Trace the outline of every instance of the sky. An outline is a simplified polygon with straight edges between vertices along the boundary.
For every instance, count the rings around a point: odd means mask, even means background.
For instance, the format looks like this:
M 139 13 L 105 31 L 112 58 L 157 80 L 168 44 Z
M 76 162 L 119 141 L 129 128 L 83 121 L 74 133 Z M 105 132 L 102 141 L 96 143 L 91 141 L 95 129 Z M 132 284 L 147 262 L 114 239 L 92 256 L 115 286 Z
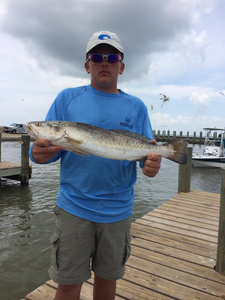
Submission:
M 147 106 L 153 130 L 198 133 L 205 127 L 225 128 L 225 36 L 224 32 L 225 24 L 225 0 L 96 0 L 0 0 L 0 125 L 8 125 L 14 122 L 22 123 L 44 120 L 49 107 L 57 95 L 62 89 L 90 84 L 90 78 L 84 68 L 86 46 L 89 39 L 95 31 L 106 30 L 117 33 L 122 42 L 125 56 L 124 61 L 126 67 L 124 73 L 119 77 L 118 88 L 141 99 Z M 164 94 L 170 99 L 163 104 L 160 94 Z

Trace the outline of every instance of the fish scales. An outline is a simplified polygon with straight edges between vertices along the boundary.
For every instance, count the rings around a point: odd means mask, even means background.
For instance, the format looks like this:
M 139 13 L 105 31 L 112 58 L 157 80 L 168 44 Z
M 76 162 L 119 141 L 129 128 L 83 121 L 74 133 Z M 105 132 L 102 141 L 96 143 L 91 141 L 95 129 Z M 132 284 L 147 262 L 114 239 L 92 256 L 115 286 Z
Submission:
M 108 130 L 84 123 L 80 123 L 64 121 L 39 121 L 37 122 L 29 122 L 25 127 L 27 132 L 36 139 L 45 138 L 52 145 L 57 145 L 61 146 L 66 150 L 83 156 L 94 155 L 105 158 L 121 160 L 140 161 L 144 161 L 149 153 L 154 153 L 178 163 L 187 163 L 187 141 L 180 139 L 159 146 L 151 143 L 150 139 L 139 134 L 122 130 Z

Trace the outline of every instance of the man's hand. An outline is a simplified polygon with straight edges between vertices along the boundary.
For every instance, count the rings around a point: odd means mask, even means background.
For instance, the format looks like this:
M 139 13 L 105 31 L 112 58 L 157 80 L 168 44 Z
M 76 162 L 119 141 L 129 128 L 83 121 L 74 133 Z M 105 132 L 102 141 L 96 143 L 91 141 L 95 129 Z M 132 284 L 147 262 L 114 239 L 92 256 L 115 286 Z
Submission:
M 145 162 L 144 161 L 143 174 L 149 177 L 155 177 L 157 173 L 158 173 L 161 166 L 161 157 L 156 154 L 152 153 L 150 153 L 150 155 L 149 153 Z
M 37 140 L 33 143 L 32 155 L 36 162 L 40 163 L 44 163 L 46 162 L 53 157 L 60 151 L 63 150 L 63 147 L 59 146 L 50 146 L 50 144 L 46 139 L 42 138 Z

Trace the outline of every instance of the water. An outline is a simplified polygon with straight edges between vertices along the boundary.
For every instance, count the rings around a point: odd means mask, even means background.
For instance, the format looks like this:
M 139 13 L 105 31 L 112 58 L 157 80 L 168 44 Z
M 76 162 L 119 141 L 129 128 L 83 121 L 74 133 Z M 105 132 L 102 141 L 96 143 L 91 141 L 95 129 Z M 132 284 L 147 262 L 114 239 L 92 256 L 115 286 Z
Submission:
M 0 300 L 19 300 L 49 279 L 47 271 L 49 266 L 51 249 L 49 242 L 54 226 L 54 215 L 53 211 L 59 185 L 59 162 L 48 165 L 39 165 L 31 163 L 33 169 L 32 178 L 28 187 L 20 186 L 20 183 L 15 181 L 3 181 L 0 186 L 0 292 Z M 135 188 L 135 198 L 133 220 L 137 219 L 166 201 L 177 194 L 178 180 L 178 165 L 163 158 L 161 170 L 155 178 L 148 178 L 142 175 L 141 171 L 138 167 L 138 179 Z M 216 193 L 220 193 L 221 178 L 219 169 L 207 169 L 193 168 L 192 173 L 191 189 L 206 191 Z M 2 161 L 20 162 L 20 144 L 17 142 L 2 142 Z M 200 151 L 199 146 L 195 146 L 193 151 Z

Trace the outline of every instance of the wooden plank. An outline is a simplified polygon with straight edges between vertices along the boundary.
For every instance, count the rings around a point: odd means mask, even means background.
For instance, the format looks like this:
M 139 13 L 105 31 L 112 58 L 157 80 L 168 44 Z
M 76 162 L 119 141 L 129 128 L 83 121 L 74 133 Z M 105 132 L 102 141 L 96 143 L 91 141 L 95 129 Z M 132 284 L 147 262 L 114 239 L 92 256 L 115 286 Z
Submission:
M 4 161 L 3 163 L 1 160 L 0 165 L 0 169 L 4 169 L 3 170 L 10 168 L 8 169 L 13 168 L 20 167 L 21 165 L 17 163 L 7 162 Z
M 172 221 L 188 225 L 196 226 L 197 227 L 207 229 L 214 231 L 218 231 L 218 224 L 216 225 L 212 225 L 207 222 L 207 220 L 204 222 L 200 222 L 200 220 L 196 218 L 196 220 L 193 220 L 193 218 L 185 219 L 187 218 L 182 217 L 179 215 L 173 216 L 166 214 L 158 212 L 156 210 L 151 212 L 151 217 L 153 217 L 170 221 Z M 145 219 L 148 219 L 149 214 L 146 215 L 142 217 Z
M 211 204 L 210 206 L 207 204 L 202 203 L 202 204 L 192 202 L 192 203 L 186 201 L 182 201 L 178 198 L 174 198 L 174 199 L 169 200 L 169 204 L 175 205 L 179 205 L 179 207 L 185 207 L 194 209 L 196 212 L 196 209 L 201 209 L 207 214 L 209 211 L 212 215 L 213 214 L 215 210 L 215 213 L 218 213 L 219 209 L 219 207 L 213 207 Z
M 134 238 L 133 240 L 132 238 L 132 244 L 155 252 L 171 256 L 172 257 L 191 262 L 207 267 L 214 268 L 214 267 L 216 263 L 215 259 L 211 257 L 201 256 L 203 255 L 197 255 L 193 253 L 178 249 L 157 243 L 150 242 L 145 240 L 141 240 L 141 242 L 138 238 Z
M 191 190 L 190 193 L 187 194 L 193 195 L 191 194 L 198 195 L 196 194 L 201 195 L 207 198 L 212 197 L 219 197 L 220 194 L 213 193 L 211 192 L 200 191 L 196 190 Z M 181 193 L 180 195 L 184 194 L 185 196 L 185 193 Z
M 39 287 L 31 293 L 26 296 L 25 299 L 28 300 L 54 300 L 56 290 L 52 288 L 45 284 L 43 284 L 43 285 Z
M 190 205 L 205 209 L 205 208 L 209 208 L 209 209 L 218 211 L 219 209 L 219 205 L 216 205 L 212 203 L 200 202 L 202 201 L 197 202 L 196 200 L 192 199 L 186 199 L 186 200 L 183 198 L 176 197 L 169 201 L 176 203 L 179 202 L 179 203 L 186 204 L 190 206 Z
M 127 280 L 121 279 L 123 280 L 119 280 L 117 284 L 117 295 L 119 295 L 125 297 L 124 299 L 135 300 L 150 300 L 148 299 L 155 300 L 171 300 L 171 297 L 169 297 L 160 293 L 161 292 L 156 292 L 152 290 L 136 284 L 135 282 L 131 282 Z
M 218 300 L 218 296 L 211 295 L 182 285 L 151 274 L 145 274 L 147 273 L 127 266 L 124 278 L 125 279 L 131 282 L 134 282 L 139 285 L 154 291 L 174 298 L 174 299 L 191 300 L 189 299 L 208 300 Z
M 199 218 L 199 214 L 196 215 L 198 216 L 193 216 L 193 214 L 187 215 L 188 214 L 183 214 L 182 211 L 178 210 L 171 210 L 165 209 L 161 206 L 151 211 L 151 215 L 158 214 L 162 215 L 165 217 L 170 216 L 175 217 L 179 216 L 179 218 L 183 219 L 183 220 L 188 222 L 189 220 L 198 222 L 200 225 L 203 224 L 203 226 L 208 225 L 212 225 L 218 228 L 219 222 L 218 218 L 214 221 L 210 219 L 203 218 Z M 146 214 L 149 215 L 150 213 Z
M 197 264 L 184 260 L 178 259 L 180 258 L 170 256 L 165 253 L 160 253 L 153 251 L 149 249 L 141 248 L 140 246 L 132 245 L 132 256 L 136 256 L 159 264 L 163 266 L 167 266 L 171 268 L 171 274 L 173 271 L 173 269 L 175 269 L 183 271 L 187 273 L 189 273 L 198 277 L 207 278 L 212 281 L 214 281 L 225 285 L 225 276 L 222 275 L 217 273 L 214 269 Z
M 191 210 L 193 211 L 186 210 L 181 208 L 176 205 L 177 206 L 172 205 L 168 205 L 166 202 L 159 207 L 154 210 L 162 210 L 170 212 L 174 212 L 176 216 L 177 215 L 180 214 L 187 216 L 187 217 L 192 216 L 193 216 L 201 220 L 207 220 L 219 223 L 219 219 L 217 215 L 215 216 L 216 215 L 201 214 L 201 218 L 199 218 L 199 212 L 195 211 Z
M 206 229 L 208 228 L 203 228 L 199 226 L 196 226 L 190 225 L 182 222 L 181 223 L 179 218 L 177 218 L 177 221 L 172 220 L 153 216 L 151 215 L 146 215 L 140 220 L 144 220 L 148 222 L 155 222 L 159 224 L 164 224 L 166 225 L 175 227 L 181 229 L 185 229 L 194 232 L 206 234 L 208 236 L 212 236 L 217 238 L 219 232 L 214 229 L 215 230 Z
M 197 201 L 201 201 L 206 203 L 210 203 L 216 205 L 218 205 L 219 204 L 220 194 L 215 194 L 211 193 L 205 194 L 207 193 L 200 194 L 199 191 L 191 191 L 190 193 L 184 194 L 186 193 L 181 193 L 172 198 L 183 198 L 184 200 L 187 199 L 192 199 Z
M 199 210 L 199 208 L 194 207 L 187 204 L 186 205 L 183 203 L 179 203 L 179 209 L 182 209 L 183 213 L 186 212 L 192 213 L 196 213 L 197 210 Z M 201 210 L 201 215 L 204 217 L 212 216 L 213 218 L 217 217 L 218 220 L 217 212 L 215 216 L 215 211 L 213 211 L 210 209 L 204 209 L 206 210 Z M 171 202 L 169 204 L 169 201 L 163 204 L 162 206 L 165 207 L 169 207 L 171 209 L 176 209 L 178 208 L 178 204 L 176 202 L 172 202 L 170 199 Z
M 188 236 L 197 238 L 197 239 L 209 241 L 213 243 L 217 243 L 217 236 L 209 236 L 205 233 L 200 233 L 188 230 L 188 228 L 186 229 L 179 228 L 165 224 L 156 223 L 156 222 L 147 221 L 143 219 L 140 219 L 135 222 L 148 226 L 152 226 L 152 227 L 161 229 L 167 231 L 177 233 L 181 235 L 186 235 Z
M 129 260 L 127 264 L 129 267 L 146 272 L 146 276 L 152 275 L 154 276 L 158 276 L 161 278 L 167 279 L 168 281 L 175 282 L 180 285 L 188 287 L 210 294 L 213 289 L 217 290 L 218 295 L 225 295 L 225 284 L 215 282 L 208 279 L 194 276 L 193 274 L 187 273 L 182 270 L 173 269 L 172 273 L 170 268 L 164 265 L 163 266 L 151 261 L 146 260 L 141 258 L 132 256 Z
M 158 243 L 159 245 L 163 245 L 185 251 L 193 253 L 198 255 L 207 256 L 211 258 L 216 259 L 216 246 L 214 252 L 213 250 L 206 247 L 204 249 L 203 247 L 196 244 L 192 244 L 183 242 L 179 240 L 175 240 L 168 237 L 164 237 L 155 235 L 150 232 L 143 232 L 132 227 L 131 233 L 132 235 L 131 243 L 137 245 L 138 241 L 140 243 L 139 247 L 142 247 L 143 239 L 148 242 L 153 243 Z
M 137 220 L 136 222 L 132 224 L 132 228 L 139 229 L 137 230 L 141 230 L 144 232 L 150 232 L 155 234 L 158 236 L 168 237 L 176 241 L 182 241 L 186 243 L 193 244 L 193 245 L 198 244 L 198 246 L 202 246 L 204 248 L 208 248 L 214 250 L 217 248 L 217 244 L 212 242 L 210 242 L 207 240 L 199 240 L 198 238 L 185 235 L 175 232 L 167 231 L 169 230 L 164 230 L 160 228 L 152 227 L 154 226 L 149 226 L 149 227 L 144 224 L 137 223 Z
M 4 177 L 9 176 L 17 175 L 21 173 L 21 165 L 19 164 L 7 162 L 0 162 L 0 177 Z

